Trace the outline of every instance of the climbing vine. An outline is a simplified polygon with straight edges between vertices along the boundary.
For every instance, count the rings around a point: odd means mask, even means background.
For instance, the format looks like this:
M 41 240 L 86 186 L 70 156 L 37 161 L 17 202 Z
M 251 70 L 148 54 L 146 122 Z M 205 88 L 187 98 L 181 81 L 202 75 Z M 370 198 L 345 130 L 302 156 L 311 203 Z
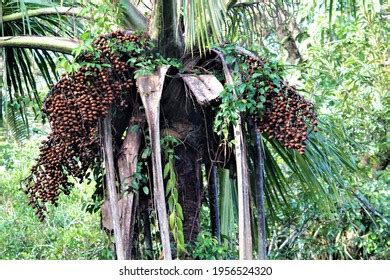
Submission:
M 165 162 L 163 174 L 164 179 L 167 181 L 166 186 L 166 195 L 168 203 L 169 215 L 169 224 L 172 235 L 176 243 L 177 247 L 177 253 L 178 259 L 181 254 L 186 252 L 185 245 L 183 229 L 183 222 L 184 218 L 183 211 L 182 207 L 179 202 L 179 192 L 177 186 L 177 175 L 175 169 L 175 156 L 174 147 L 178 145 L 179 141 L 172 136 L 168 135 L 163 137 L 161 141 L 162 148 L 164 155 Z

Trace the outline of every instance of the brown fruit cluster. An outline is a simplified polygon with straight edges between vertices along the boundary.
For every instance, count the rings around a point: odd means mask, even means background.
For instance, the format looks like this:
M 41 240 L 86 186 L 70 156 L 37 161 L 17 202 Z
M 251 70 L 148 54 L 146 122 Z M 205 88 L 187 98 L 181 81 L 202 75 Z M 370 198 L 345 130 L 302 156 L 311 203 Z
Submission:
M 249 72 L 246 74 L 250 75 L 248 77 L 252 76 L 256 71 L 256 70 L 261 68 L 262 66 L 263 68 L 264 63 L 263 61 L 257 58 L 253 57 L 247 57 L 245 58 L 245 62 L 249 67 Z
M 260 81 L 263 81 L 268 88 L 265 94 L 264 110 L 261 119 L 256 115 L 251 116 L 257 124 L 261 132 L 267 133 L 270 139 L 277 139 L 283 145 L 288 148 L 297 150 L 303 155 L 305 151 L 305 141 L 307 140 L 310 127 L 316 132 L 318 124 L 314 110 L 313 104 L 297 93 L 295 87 L 288 86 L 284 81 L 279 85 L 275 85 L 272 81 L 268 80 L 261 80 L 265 77 L 259 76 Z M 255 72 L 261 72 L 262 67 L 264 67 L 264 62 L 259 59 L 252 57 L 247 57 L 245 61 L 249 68 L 247 79 L 248 82 Z M 254 97 L 257 103 L 261 102 L 261 94 L 256 94 Z M 269 69 L 272 71 L 278 71 L 275 69 Z
M 276 139 L 283 145 L 288 148 L 298 150 L 300 154 L 304 154 L 306 145 L 304 144 L 308 137 L 309 126 L 312 126 L 313 130 L 317 132 L 317 124 L 318 124 L 315 113 L 313 109 L 313 104 L 297 93 L 295 88 L 285 85 L 284 84 L 278 92 L 272 91 L 267 92 L 265 104 L 265 110 L 259 126 L 260 131 L 268 134 L 270 139 Z
M 134 69 L 128 67 L 126 62 L 128 57 L 136 54 L 128 53 L 120 53 L 112 47 L 112 42 L 119 44 L 127 42 L 139 43 L 139 37 L 122 31 L 118 31 L 97 38 L 92 45 L 99 55 L 88 53 L 81 55 L 78 60 L 85 63 L 75 74 L 64 75 L 51 91 L 46 99 L 43 111 L 47 116 L 52 130 L 47 140 L 43 142 L 40 148 L 40 155 L 36 165 L 32 167 L 32 174 L 27 178 L 26 191 L 30 203 L 36 210 L 36 214 L 40 220 L 44 220 L 45 203 L 50 202 L 55 204 L 61 192 L 68 194 L 72 185 L 68 180 L 69 176 L 82 180 L 87 170 L 99 155 L 98 121 L 106 115 L 112 103 L 124 104 L 127 94 L 133 85 L 133 75 Z M 109 67 L 98 67 L 102 64 L 111 66 Z

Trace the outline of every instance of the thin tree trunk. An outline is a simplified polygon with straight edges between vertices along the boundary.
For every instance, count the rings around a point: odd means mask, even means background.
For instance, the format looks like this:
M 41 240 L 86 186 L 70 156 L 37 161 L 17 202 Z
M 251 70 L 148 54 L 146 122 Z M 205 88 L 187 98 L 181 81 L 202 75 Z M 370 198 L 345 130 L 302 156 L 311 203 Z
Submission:
M 4 48 L 0 47 L 0 121 L 2 121 L 3 117 L 3 92 L 5 88 L 4 84 L 6 80 L 5 79 L 5 56 L 5 52 Z M 2 22 L 0 28 L 0 33 L 1 37 L 4 36 L 4 26 Z M 0 5 L 0 17 L 2 17 L 3 13 L 3 8 L 1 3 Z M 1 18 L 0 20 L 1 22 Z
M 4 48 L 0 48 L 0 120 L 2 120 L 3 116 L 3 93 L 5 90 L 5 80 L 6 82 L 5 76 L 6 72 L 5 71 L 5 62 L 4 57 L 5 53 Z M 1 9 L 0 7 L 0 12 L 2 12 Z
M 168 260 L 172 259 L 169 234 L 169 227 L 165 199 L 165 194 L 163 182 L 163 178 L 161 157 L 160 136 L 160 129 L 159 125 L 160 115 L 160 103 L 165 75 L 168 69 L 167 65 L 158 69 L 155 75 L 137 77 L 137 86 L 141 96 L 142 102 L 144 106 L 149 129 L 152 149 L 152 163 L 153 171 L 154 195 L 160 229 L 160 233 L 163 250 L 164 259 Z
M 104 159 L 106 174 L 106 184 L 108 189 L 109 199 L 112 217 L 112 221 L 113 225 L 117 259 L 121 260 L 125 259 L 124 253 L 124 249 L 121 230 L 120 225 L 119 210 L 118 205 L 118 197 L 116 188 L 115 183 L 115 168 L 114 164 L 112 143 L 111 124 L 111 112 L 109 112 L 102 122 L 102 137 L 103 147 Z
M 141 144 L 142 137 L 140 129 L 134 130 L 132 126 L 137 125 L 143 126 L 142 125 L 143 116 L 131 118 L 127 131 L 127 134 L 120 151 L 117 163 L 118 165 L 119 177 L 121 184 L 123 196 L 122 199 L 122 218 L 121 222 L 125 259 L 131 259 L 132 242 L 134 231 L 135 214 L 138 203 L 138 193 L 131 190 L 131 183 L 132 177 L 136 170 L 139 151 Z
M 256 202 L 257 208 L 258 240 L 258 258 L 261 260 L 267 260 L 266 243 L 266 235 L 265 214 L 264 197 L 265 175 L 264 163 L 265 159 L 261 134 L 259 133 L 255 124 L 251 124 L 252 135 L 255 137 L 255 159 L 256 181 Z
M 210 209 L 211 227 L 212 235 L 217 239 L 219 244 L 221 241 L 221 229 L 220 222 L 219 199 L 219 193 L 218 189 L 219 185 L 219 180 L 217 172 L 217 167 L 213 164 L 208 163 L 206 166 L 206 175 L 208 179 L 209 204 Z

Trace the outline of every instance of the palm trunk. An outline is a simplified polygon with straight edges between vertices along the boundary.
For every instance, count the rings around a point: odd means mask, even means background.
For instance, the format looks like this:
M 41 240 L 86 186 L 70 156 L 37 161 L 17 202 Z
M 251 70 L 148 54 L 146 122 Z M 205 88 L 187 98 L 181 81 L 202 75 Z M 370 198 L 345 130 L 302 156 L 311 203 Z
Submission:
M 183 209 L 184 218 L 183 225 L 185 241 L 190 242 L 195 241 L 199 231 L 199 211 L 201 207 L 201 195 L 202 179 L 200 166 L 202 162 L 202 155 L 205 154 L 204 149 L 206 141 L 206 130 L 201 107 L 193 103 L 186 92 L 183 80 L 179 78 L 173 78 L 164 91 L 162 102 L 162 114 L 164 118 L 165 133 L 172 135 L 182 143 L 175 147 L 175 155 L 178 159 L 175 162 L 175 169 L 178 176 L 177 184 L 179 192 L 179 201 Z
M 218 243 L 221 243 L 221 229 L 220 222 L 219 199 L 219 193 L 218 188 L 219 184 L 219 180 L 216 166 L 212 164 L 206 164 L 206 176 L 208 179 L 209 204 L 210 212 L 210 219 L 212 235 L 217 239 Z
M 145 29 L 147 25 L 147 21 L 145 17 L 131 2 L 131 0 L 120 0 L 120 2 L 124 8 L 124 19 L 126 27 L 130 28 L 131 29 L 137 30 L 141 29 L 141 30 Z
M 177 5 L 176 0 L 156 0 L 155 5 L 154 28 L 158 30 L 157 33 L 153 37 L 157 36 L 159 49 L 164 56 L 169 57 L 179 57 L 183 55 L 184 48 L 183 47 L 183 36 L 180 30 L 179 20 L 177 17 Z
M 185 145 L 180 145 L 175 148 L 175 155 L 178 158 L 175 162 L 175 169 L 177 173 L 178 179 L 179 199 L 183 209 L 183 213 L 184 217 L 183 226 L 184 239 L 187 244 L 195 241 L 200 230 L 199 217 L 201 202 L 201 181 L 200 156 L 199 151 Z

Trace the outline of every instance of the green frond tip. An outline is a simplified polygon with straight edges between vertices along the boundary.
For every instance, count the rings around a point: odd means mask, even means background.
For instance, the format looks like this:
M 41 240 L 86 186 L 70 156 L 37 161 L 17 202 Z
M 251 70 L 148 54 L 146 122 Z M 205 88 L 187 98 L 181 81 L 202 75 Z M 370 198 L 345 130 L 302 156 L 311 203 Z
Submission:
M 320 208 L 325 211 L 332 211 L 343 198 L 342 195 L 346 183 L 345 175 L 357 170 L 351 155 L 341 147 L 337 146 L 337 135 L 332 133 L 332 127 L 322 121 L 318 130 L 327 131 L 327 136 L 320 132 L 310 134 L 309 141 L 307 144 L 306 152 L 302 155 L 293 150 L 285 148 L 277 140 L 269 140 L 266 136 L 267 145 L 265 145 L 266 155 L 267 196 L 267 200 L 272 201 L 273 206 L 282 203 L 283 197 L 287 197 L 293 194 L 293 187 L 301 188 L 306 194 L 307 199 L 311 200 Z
M 23 117 L 20 112 L 17 108 L 18 107 L 10 103 L 6 103 L 4 106 L 4 125 L 6 129 L 10 134 L 14 140 L 15 139 L 17 143 L 23 143 L 29 136 L 28 125 L 27 127 Z
M 185 47 L 187 51 L 194 52 L 194 49 L 198 49 L 201 54 L 203 54 L 215 44 L 220 43 L 224 40 L 226 11 L 226 7 L 224 1 L 220 0 L 215 0 L 211 1 L 207 0 L 191 0 L 187 1 L 180 1 L 178 11 L 183 19 L 185 38 Z

